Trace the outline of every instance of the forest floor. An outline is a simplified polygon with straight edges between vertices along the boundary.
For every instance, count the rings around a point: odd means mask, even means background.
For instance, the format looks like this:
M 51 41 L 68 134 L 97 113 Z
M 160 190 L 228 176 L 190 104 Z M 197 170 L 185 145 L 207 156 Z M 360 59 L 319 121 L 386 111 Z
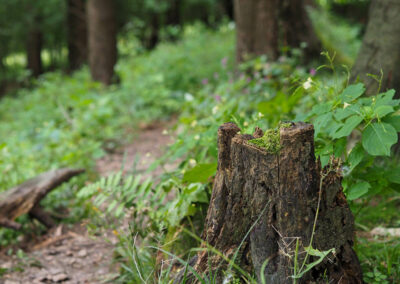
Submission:
M 86 225 L 89 220 L 85 220 L 73 225 L 66 225 L 62 224 L 50 230 L 44 235 L 34 239 L 24 240 L 21 246 L 25 252 L 9 256 L 5 253 L 0 254 L 0 269 L 9 271 L 0 280 L 0 284 L 53 283 L 112 283 L 118 274 L 119 266 L 113 262 L 113 251 L 118 241 L 110 229 L 106 230 L 100 230 L 94 235 L 88 232 Z M 106 176 L 111 173 L 118 171 L 123 167 L 125 172 L 129 172 L 137 158 L 136 171 L 143 172 L 158 158 L 162 156 L 167 145 L 172 142 L 172 136 L 162 134 L 166 130 L 170 129 L 174 122 L 172 121 L 167 123 L 156 123 L 143 127 L 133 143 L 126 145 L 107 155 L 96 162 L 96 169 L 100 176 Z M 146 175 L 156 178 L 164 171 L 173 168 L 177 165 L 172 164 L 159 168 Z

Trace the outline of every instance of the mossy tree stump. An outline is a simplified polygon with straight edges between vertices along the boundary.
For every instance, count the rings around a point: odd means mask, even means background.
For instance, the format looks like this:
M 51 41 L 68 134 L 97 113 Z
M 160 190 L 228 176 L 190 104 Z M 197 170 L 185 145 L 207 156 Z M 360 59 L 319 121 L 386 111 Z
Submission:
M 323 252 L 334 247 L 336 253 L 327 255 L 322 262 L 298 279 L 296 283 L 362 283 L 362 274 L 358 259 L 352 248 L 354 241 L 354 221 L 341 187 L 341 176 L 339 170 L 321 171 L 321 167 L 314 154 L 314 130 L 312 124 L 294 123 L 280 129 L 280 150 L 276 153 L 269 153 L 263 148 L 252 144 L 247 141 L 256 138 L 251 135 L 239 135 L 240 130 L 234 123 L 226 123 L 218 129 L 218 167 L 202 238 L 210 245 L 225 255 L 228 259 L 233 259 L 237 250 L 236 263 L 249 274 L 256 274 L 259 281 L 262 264 L 268 259 L 264 272 L 266 283 L 293 283 L 294 263 L 297 239 L 299 245 L 297 261 L 300 267 L 306 255 L 305 247 L 309 246 L 321 188 L 321 194 L 319 212 L 312 244 L 313 248 Z M 221 283 L 224 276 L 222 272 L 228 267 L 228 263 L 219 256 L 208 251 L 200 251 L 192 261 L 194 270 L 202 274 L 209 274 L 210 266 L 217 277 L 217 283 Z M 316 257 L 308 256 L 307 263 L 315 261 Z M 258 128 L 254 136 L 259 137 L 263 135 Z M 321 183 L 321 173 L 324 177 Z

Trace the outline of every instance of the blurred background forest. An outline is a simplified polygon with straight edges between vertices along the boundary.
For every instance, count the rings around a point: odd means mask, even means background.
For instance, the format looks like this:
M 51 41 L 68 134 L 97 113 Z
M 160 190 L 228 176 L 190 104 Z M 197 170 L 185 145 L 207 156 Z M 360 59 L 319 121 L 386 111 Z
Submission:
M 112 274 L 112 283 L 169 283 L 175 267 L 168 259 L 187 259 L 200 244 L 199 237 L 202 231 L 217 165 L 217 130 L 222 123 L 233 121 L 246 133 L 252 133 L 255 127 L 274 128 L 282 121 L 305 121 L 313 123 L 315 128 L 316 154 L 325 166 L 332 155 L 342 160 L 343 188 L 355 218 L 356 240 L 354 245 L 367 283 L 400 283 L 400 177 L 398 135 L 400 128 L 398 91 L 400 82 L 398 42 L 400 38 L 400 1 L 358 0 L 253 0 L 0 0 L 0 193 L 44 172 L 64 167 L 84 168 L 86 173 L 67 182 L 49 194 L 40 204 L 68 231 L 76 224 L 86 223 L 88 233 L 105 239 L 114 238 L 110 263 L 118 263 Z M 2 256 L 13 258 L 13 266 L 0 266 L 0 276 L 18 277 L 36 269 L 28 242 L 46 235 L 45 227 L 24 215 L 16 220 L 23 225 L 21 230 L 0 228 L 0 247 Z M 228 284 L 242 278 L 235 275 Z

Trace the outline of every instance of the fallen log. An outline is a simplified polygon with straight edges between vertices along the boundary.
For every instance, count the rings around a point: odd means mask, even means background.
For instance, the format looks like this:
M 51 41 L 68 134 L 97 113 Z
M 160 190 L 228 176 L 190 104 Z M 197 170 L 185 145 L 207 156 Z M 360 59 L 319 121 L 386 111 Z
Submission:
M 0 193 L 0 226 L 17 230 L 21 228 L 21 225 L 14 221 L 18 217 L 26 213 L 42 222 L 47 227 L 51 227 L 55 224 L 49 214 L 44 211 L 39 204 L 42 199 L 52 190 L 73 177 L 84 172 L 84 169 L 74 169 L 65 168 L 47 172 L 40 175 L 27 181 L 22 184 L 8 190 Z
M 190 262 L 193 269 L 187 282 L 197 282 L 193 272 L 215 279 L 215 283 L 223 283 L 229 275 L 243 276 L 243 271 L 251 275 L 255 275 L 260 284 L 263 277 L 267 283 L 282 284 L 297 283 L 363 283 L 361 270 L 358 259 L 352 248 L 354 241 L 354 220 L 342 190 L 340 169 L 337 164 L 323 170 L 314 155 L 314 130 L 312 125 L 303 123 L 292 123 L 278 130 L 278 145 L 273 153 L 248 141 L 263 135 L 258 128 L 254 136 L 238 134 L 240 130 L 234 123 L 226 123 L 218 129 L 218 168 L 202 237 L 204 241 L 202 248 Z M 314 266 L 309 271 L 305 270 L 310 264 L 318 260 L 322 261 Z M 182 272 L 175 278 L 175 283 L 182 281 Z M 238 271 L 227 259 L 233 261 L 242 271 Z M 327 252 L 323 259 L 317 254 L 322 252 Z M 215 248 L 220 254 L 212 253 Z

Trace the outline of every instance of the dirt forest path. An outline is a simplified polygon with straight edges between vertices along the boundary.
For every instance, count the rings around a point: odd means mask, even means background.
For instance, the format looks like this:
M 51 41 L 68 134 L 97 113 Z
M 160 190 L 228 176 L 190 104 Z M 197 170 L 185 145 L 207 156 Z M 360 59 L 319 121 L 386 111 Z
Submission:
M 113 262 L 113 250 L 117 240 L 110 230 L 105 230 L 98 236 L 94 237 L 88 234 L 84 221 L 72 226 L 60 225 L 52 229 L 33 244 L 29 242 L 25 253 L 18 255 L 8 256 L 5 252 L 0 255 L 0 270 L 8 270 L 0 279 L 0 284 L 57 283 L 73 284 L 84 283 L 113 283 L 118 273 L 119 265 Z M 162 156 L 167 145 L 173 141 L 170 135 L 164 135 L 165 131 L 171 128 L 173 122 L 167 123 L 158 123 L 145 128 L 141 131 L 133 142 L 106 156 L 96 162 L 96 169 L 102 177 L 114 172 L 119 171 L 123 163 L 125 171 L 129 170 L 139 154 L 136 170 L 143 171 L 155 160 Z M 159 175 L 163 169 L 157 169 L 150 174 L 155 177 Z M 167 169 L 176 165 L 167 165 Z

